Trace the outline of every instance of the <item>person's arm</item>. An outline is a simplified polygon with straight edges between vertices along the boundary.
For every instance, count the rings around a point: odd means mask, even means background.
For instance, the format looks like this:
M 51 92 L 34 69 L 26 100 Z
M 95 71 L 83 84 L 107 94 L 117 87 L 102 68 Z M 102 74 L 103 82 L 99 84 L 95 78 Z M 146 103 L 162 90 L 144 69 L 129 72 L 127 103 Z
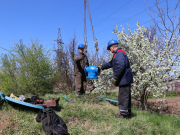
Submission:
M 107 69 L 112 67 L 112 60 L 110 61 L 109 62 L 102 65 L 101 68 L 102 70 Z
M 74 59 L 75 62 L 80 60 L 84 59 L 85 55 L 80 56 L 77 54 L 75 54 Z
M 114 75 L 113 79 L 114 77 L 116 79 L 120 78 L 121 78 L 121 77 L 123 74 L 125 70 L 126 66 L 126 60 L 124 54 L 122 52 L 118 52 L 116 55 L 116 58 L 114 58 L 115 62 Z

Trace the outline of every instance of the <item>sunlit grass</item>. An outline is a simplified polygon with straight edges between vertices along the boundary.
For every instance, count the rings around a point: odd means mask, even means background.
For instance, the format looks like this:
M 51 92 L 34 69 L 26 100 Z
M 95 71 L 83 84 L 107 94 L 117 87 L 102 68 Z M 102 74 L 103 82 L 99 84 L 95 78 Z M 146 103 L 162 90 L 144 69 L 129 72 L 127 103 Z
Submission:
M 73 135 L 85 135 L 83 134 L 92 135 L 119 135 L 117 134 L 127 135 L 138 134 L 136 135 L 145 134 L 149 134 L 156 135 L 154 134 L 174 135 L 174 134 L 178 135 L 180 130 L 180 116 L 172 116 L 154 113 L 152 113 L 149 111 L 143 111 L 135 107 L 132 108 L 133 117 L 130 119 L 119 119 L 115 118 L 115 114 L 118 114 L 119 112 L 118 106 L 112 105 L 111 103 L 104 101 L 98 101 L 89 99 L 82 101 L 78 101 L 74 94 L 68 95 L 67 96 L 68 99 L 71 99 L 71 102 L 66 102 L 64 98 L 63 99 L 64 95 L 60 94 L 48 94 L 41 97 L 46 99 L 51 98 L 61 97 L 59 103 L 62 108 L 58 111 L 54 111 L 66 122 L 68 129 L 69 133 Z M 37 115 L 37 112 L 20 108 L 14 108 L 7 104 L 4 104 L 2 110 L 0 110 L 0 121 L 4 123 L 4 127 L 0 129 L 0 134 L 4 134 L 25 135 L 25 134 L 32 135 L 43 135 L 45 134 L 42 128 L 42 123 L 37 123 L 35 119 Z M 113 98 L 113 95 L 110 96 Z

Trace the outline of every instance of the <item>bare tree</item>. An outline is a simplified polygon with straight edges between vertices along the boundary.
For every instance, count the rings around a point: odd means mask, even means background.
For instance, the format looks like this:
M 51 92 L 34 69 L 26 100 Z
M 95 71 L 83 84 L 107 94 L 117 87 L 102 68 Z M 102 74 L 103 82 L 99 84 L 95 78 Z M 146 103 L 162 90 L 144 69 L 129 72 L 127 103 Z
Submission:
M 76 43 L 75 36 L 74 37 L 70 43 L 66 45 L 62 45 L 62 40 L 57 39 L 58 45 L 57 49 L 54 50 L 56 54 L 54 59 L 55 63 L 56 81 L 57 82 L 55 86 L 55 88 L 60 90 L 61 91 L 68 93 L 73 91 L 74 89 L 74 65 L 73 58 L 74 56 Z
M 74 67 L 75 69 L 74 57 L 77 50 L 76 47 L 77 49 L 77 45 L 76 36 L 74 32 L 74 37 L 73 38 L 70 42 L 67 47 L 68 50 L 67 51 L 69 58 L 70 70 L 69 68 L 71 76 L 71 81 L 72 79 L 73 84 L 72 84 L 75 91 L 74 82 Z

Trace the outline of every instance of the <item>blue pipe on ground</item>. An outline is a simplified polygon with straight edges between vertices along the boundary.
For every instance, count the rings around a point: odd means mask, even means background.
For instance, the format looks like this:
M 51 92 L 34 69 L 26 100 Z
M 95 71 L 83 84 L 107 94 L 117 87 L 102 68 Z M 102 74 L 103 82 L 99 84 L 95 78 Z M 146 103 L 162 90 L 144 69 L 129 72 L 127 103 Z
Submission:
M 119 103 L 118 101 L 107 98 L 104 99 L 104 100 L 112 102 Z M 66 96 L 64 96 L 64 100 L 65 98 L 66 102 L 70 102 L 69 98 L 68 100 Z M 102 95 L 99 97 L 104 98 L 104 96 Z M 76 99 L 80 101 L 82 99 Z
M 120 103 L 118 101 L 106 98 L 104 99 L 107 101 L 112 101 L 110 102 Z
M 64 98 L 66 101 L 66 102 L 70 102 L 72 100 L 67 99 L 67 97 L 65 95 Z

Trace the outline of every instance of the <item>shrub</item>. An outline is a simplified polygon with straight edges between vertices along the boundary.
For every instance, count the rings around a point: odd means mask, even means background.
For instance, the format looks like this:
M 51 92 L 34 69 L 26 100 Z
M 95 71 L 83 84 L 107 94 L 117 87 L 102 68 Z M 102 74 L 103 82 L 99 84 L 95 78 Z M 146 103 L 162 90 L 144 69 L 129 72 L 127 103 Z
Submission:
M 0 68 L 1 71 L 0 76 L 0 89 L 5 92 L 5 94 L 15 93 L 18 94 L 24 94 L 28 92 L 29 93 L 33 94 L 38 93 L 43 94 L 48 93 L 53 91 L 52 85 L 53 81 L 53 76 L 54 76 L 52 64 L 49 58 L 49 51 L 44 50 L 42 45 L 39 45 L 39 42 L 36 40 L 34 43 L 33 40 L 31 44 L 28 48 L 27 46 L 23 44 L 22 39 L 21 41 L 20 39 L 19 44 L 15 44 L 15 47 L 14 47 L 10 50 L 8 54 L 1 55 L 1 59 L 2 65 Z

